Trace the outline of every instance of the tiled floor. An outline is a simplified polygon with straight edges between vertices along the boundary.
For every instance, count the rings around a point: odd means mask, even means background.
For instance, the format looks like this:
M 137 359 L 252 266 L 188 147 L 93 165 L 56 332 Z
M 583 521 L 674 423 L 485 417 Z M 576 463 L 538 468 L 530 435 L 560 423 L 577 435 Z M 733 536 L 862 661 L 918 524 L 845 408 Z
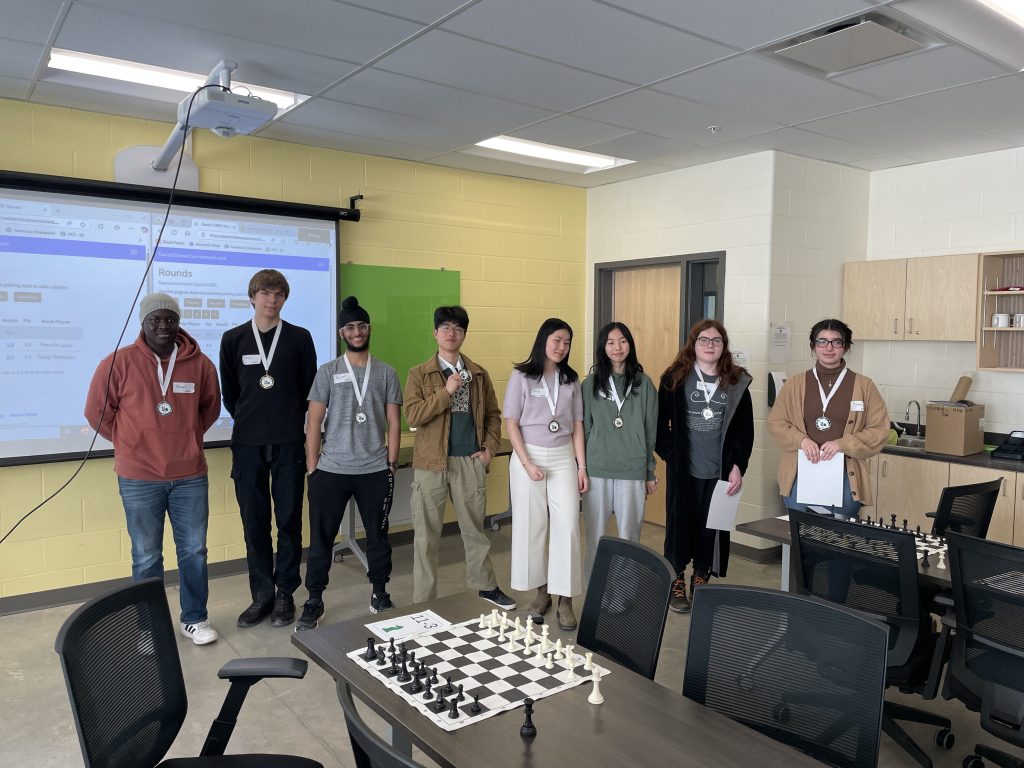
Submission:
M 75 605 L 0 618 L 0 765 L 16 768 L 43 768 L 82 765 L 82 758 L 53 641 L 60 626 Z M 267 681 L 252 688 L 229 748 L 229 752 L 260 751 L 292 753 L 311 757 L 332 768 L 354 765 L 331 678 L 312 663 L 304 681 Z M 233 576 L 212 581 L 209 608 L 211 620 L 221 632 L 221 639 L 211 646 L 197 647 L 179 638 L 179 646 L 190 698 L 189 717 L 169 756 L 196 755 L 228 686 L 216 677 L 216 670 L 229 659 L 242 656 L 299 655 L 290 642 L 291 628 L 272 629 L 267 622 L 250 630 L 237 630 L 234 619 L 249 602 L 246 576 Z M 955 702 L 926 702 L 894 693 L 890 697 L 951 716 L 958 743 L 948 754 L 932 744 L 932 727 L 909 725 L 908 730 L 935 761 L 936 768 L 958 767 L 965 752 L 979 740 L 996 745 L 997 741 L 980 730 L 977 716 Z M 358 562 L 350 556 L 332 568 L 330 588 L 326 594 L 327 623 L 364 616 L 369 620 L 368 605 L 370 590 Z M 656 681 L 672 690 L 681 690 L 689 617 L 670 612 Z M 458 536 L 445 537 L 441 550 L 440 595 L 463 589 L 462 547 Z M 778 587 L 779 566 L 759 565 L 733 557 L 727 582 Z M 407 545 L 394 549 L 394 575 L 389 589 L 399 607 L 408 604 L 411 588 L 412 547 Z M 492 552 L 502 588 L 508 585 L 510 533 L 507 527 L 492 535 Z M 884 766 L 912 766 L 917 765 L 884 736 L 879 763 Z M 661 528 L 645 526 L 643 541 L 660 550 Z M 169 589 L 172 615 L 177 615 L 177 591 Z M 296 596 L 300 605 L 306 594 L 300 589 Z M 528 596 L 515 594 L 524 606 Z

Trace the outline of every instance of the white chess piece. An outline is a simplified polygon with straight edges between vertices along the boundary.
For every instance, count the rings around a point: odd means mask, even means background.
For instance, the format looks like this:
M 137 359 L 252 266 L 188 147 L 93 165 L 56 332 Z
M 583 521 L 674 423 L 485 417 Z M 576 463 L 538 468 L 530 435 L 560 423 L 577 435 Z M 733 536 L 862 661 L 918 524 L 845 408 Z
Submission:
M 600 685 L 601 674 L 599 669 L 595 668 L 592 675 L 593 687 L 592 691 L 588 698 L 588 702 L 592 704 L 601 704 L 604 702 L 604 698 L 600 691 L 599 685 Z
M 533 625 L 532 621 L 527 623 L 527 629 L 526 636 L 532 645 L 532 642 L 535 637 L 533 630 Z
M 543 624 L 541 630 L 542 630 L 541 645 L 542 648 L 545 652 L 550 649 L 551 645 L 549 638 L 549 625 Z
M 521 618 L 517 616 L 515 619 L 513 633 L 513 637 L 517 639 L 523 636 L 523 632 L 521 622 Z
M 537 646 L 536 655 L 539 663 L 543 662 L 545 658 L 543 647 L 540 643 Z
M 545 669 L 553 669 L 554 667 L 552 658 L 553 654 L 549 654 L 546 658 L 547 658 L 545 665 Z
M 575 672 L 576 660 L 574 656 L 569 656 L 567 661 L 568 671 L 566 678 L 567 681 L 574 681 L 578 677 Z
M 507 651 L 510 653 L 514 653 L 516 649 L 516 645 L 514 635 L 508 635 L 508 644 Z
M 506 638 L 506 622 L 501 622 L 500 626 L 499 641 L 505 642 Z
M 533 639 L 532 633 L 527 633 L 527 634 L 524 640 L 524 647 L 525 651 L 524 656 L 528 658 L 530 653 L 530 647 L 533 643 L 534 637 Z
M 503 611 L 500 616 L 501 622 L 502 627 L 509 627 L 510 621 L 507 611 Z
M 479 620 L 478 629 L 485 629 L 486 625 L 486 614 L 481 614 Z
M 946 553 L 945 550 L 940 550 L 939 555 L 937 566 L 938 569 L 946 569 L 947 567 L 945 563 L 945 557 Z
M 498 617 L 498 612 L 497 608 L 491 609 L 490 618 L 490 628 L 492 629 L 497 628 L 499 622 Z
M 589 671 L 593 669 L 593 652 L 586 652 L 585 657 L 584 670 Z
M 555 660 L 561 660 L 565 658 L 563 654 L 562 647 L 562 641 L 560 637 L 554 646 L 555 652 L 554 656 Z

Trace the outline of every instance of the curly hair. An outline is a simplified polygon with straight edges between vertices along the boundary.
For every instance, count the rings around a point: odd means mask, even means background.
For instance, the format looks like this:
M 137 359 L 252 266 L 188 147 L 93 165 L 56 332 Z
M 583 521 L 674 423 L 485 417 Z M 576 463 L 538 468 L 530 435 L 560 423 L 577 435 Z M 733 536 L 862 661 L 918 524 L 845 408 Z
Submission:
M 743 374 L 748 373 L 745 369 L 736 365 L 729 347 L 729 339 L 725 327 L 716 320 L 706 318 L 695 323 L 689 332 L 686 342 L 672 362 L 662 375 L 661 382 L 672 390 L 678 389 L 685 381 L 694 367 L 696 358 L 695 349 L 697 339 L 704 330 L 713 329 L 719 332 L 723 341 L 723 350 L 717 366 L 720 380 L 728 385 L 735 385 Z

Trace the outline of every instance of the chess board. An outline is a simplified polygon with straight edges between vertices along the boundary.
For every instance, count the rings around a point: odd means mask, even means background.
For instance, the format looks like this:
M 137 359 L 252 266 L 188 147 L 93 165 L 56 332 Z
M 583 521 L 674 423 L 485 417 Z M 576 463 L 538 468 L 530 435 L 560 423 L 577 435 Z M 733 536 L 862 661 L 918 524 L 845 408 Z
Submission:
M 404 640 L 407 650 L 430 669 L 436 669 L 439 680 L 432 700 L 424 700 L 423 693 L 410 693 L 411 682 L 399 683 L 390 671 L 390 660 L 383 665 L 364 659 L 365 648 L 347 653 L 348 657 L 439 727 L 447 731 L 453 731 L 470 724 L 520 706 L 527 697 L 536 700 L 573 688 L 592 679 L 592 671 L 584 670 L 584 656 L 576 653 L 575 677 L 570 677 L 567 660 L 555 661 L 553 669 L 545 669 L 546 659 L 537 657 L 538 639 L 531 648 L 529 657 L 525 659 L 523 637 L 514 641 L 514 650 L 509 650 L 510 627 L 505 641 L 500 641 L 497 629 L 487 636 L 487 630 L 478 628 L 479 619 L 471 620 Z M 453 687 L 463 686 L 464 698 L 458 705 L 456 718 L 449 717 L 450 706 L 437 713 L 431 706 L 436 698 L 436 690 L 443 688 L 449 675 Z M 474 694 L 479 696 L 480 713 L 471 712 Z M 610 671 L 595 664 L 603 677 Z M 446 695 L 449 705 L 452 697 Z

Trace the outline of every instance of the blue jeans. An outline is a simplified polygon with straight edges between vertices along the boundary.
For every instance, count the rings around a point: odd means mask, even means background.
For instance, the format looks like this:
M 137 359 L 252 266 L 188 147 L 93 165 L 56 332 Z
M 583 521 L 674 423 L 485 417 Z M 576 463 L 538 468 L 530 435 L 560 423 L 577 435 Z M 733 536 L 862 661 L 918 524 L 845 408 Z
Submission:
M 834 516 L 838 518 L 853 518 L 857 516 L 862 505 L 861 502 L 853 500 L 848 474 L 844 472 L 843 479 L 843 502 L 842 506 L 815 505 L 831 510 Z M 788 509 L 795 509 L 799 511 L 807 511 L 807 505 L 796 502 L 799 476 L 794 481 L 790 495 L 783 498 L 785 505 Z
M 179 574 L 181 621 L 187 624 L 207 620 L 208 581 L 206 540 L 209 512 L 207 476 L 170 481 L 155 481 L 135 480 L 118 477 L 119 488 L 125 510 L 128 530 L 132 545 L 132 574 L 135 581 L 153 577 L 163 577 L 163 533 L 165 512 L 170 520 L 176 551 Z

